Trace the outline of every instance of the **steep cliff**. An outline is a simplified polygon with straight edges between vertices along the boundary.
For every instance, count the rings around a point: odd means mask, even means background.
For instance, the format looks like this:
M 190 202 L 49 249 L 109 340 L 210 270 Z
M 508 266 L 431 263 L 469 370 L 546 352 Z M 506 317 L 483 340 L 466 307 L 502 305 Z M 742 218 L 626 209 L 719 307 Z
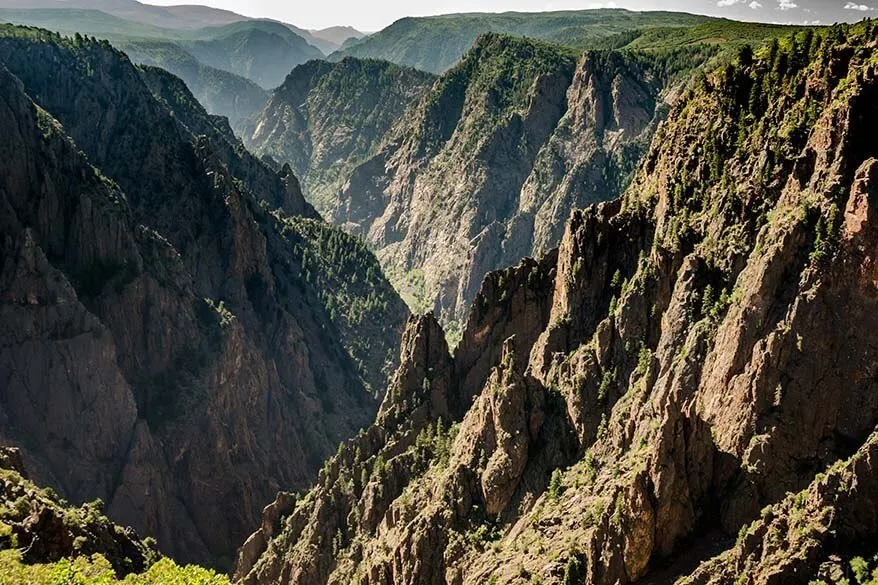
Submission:
M 878 122 L 875 30 L 869 24 L 801 33 L 758 52 L 741 49 L 735 62 L 696 81 L 659 127 L 630 187 L 620 199 L 572 212 L 558 251 L 486 277 L 455 355 L 404 351 L 396 383 L 381 412 L 419 412 L 419 416 L 383 417 L 326 463 L 318 486 L 289 505 L 254 537 L 260 545 L 242 549 L 237 571 L 244 583 L 342 584 L 613 583 L 805 583 L 868 573 L 878 532 L 874 455 L 878 418 L 878 348 L 873 341 L 878 304 L 874 251 L 878 243 L 874 209 L 878 149 L 868 135 Z M 429 317 L 410 323 L 404 349 L 420 336 L 442 337 Z
M 336 64 L 320 61 L 313 61 L 296 67 L 272 96 L 261 115 L 243 133 L 245 144 L 255 152 L 289 164 L 302 183 L 306 196 L 328 220 L 332 221 L 338 204 L 337 193 L 352 169 L 374 154 L 388 130 L 402 117 L 407 107 L 424 93 L 434 79 L 432 75 L 380 61 L 347 58 Z
M 121 576 L 145 571 L 160 555 L 151 547 L 151 543 L 140 540 L 134 531 L 112 524 L 102 513 L 100 501 L 90 502 L 77 509 L 71 507 L 51 490 L 41 489 L 30 481 L 19 450 L 0 446 L 0 557 L 4 568 L 0 570 L 0 576 L 9 584 L 9 563 L 44 564 L 77 557 L 101 554 L 109 563 L 116 575 Z
M 660 117 L 664 91 L 679 66 L 691 66 L 703 58 L 697 51 L 672 57 L 588 52 L 576 64 L 574 54 L 548 44 L 496 35 L 483 36 L 457 67 L 448 72 L 390 133 L 379 153 L 355 169 L 338 197 L 338 209 L 330 215 L 335 222 L 370 239 L 393 282 L 417 310 L 434 310 L 454 330 L 463 322 L 485 273 L 556 247 L 571 209 L 617 196 L 627 183 Z
M 2 155 L 0 159 L 0 219 L 2 226 L 0 329 L 0 437 L 20 447 L 33 477 L 76 503 L 101 497 L 111 518 L 157 538 L 162 549 L 184 559 L 228 567 L 237 547 L 256 522 L 263 503 L 281 487 L 308 486 L 324 457 L 373 417 L 386 372 L 393 369 L 406 308 L 382 275 L 376 260 L 361 244 L 323 224 L 304 199 L 289 168 L 277 175 L 245 151 L 222 120 L 208 116 L 178 79 L 156 70 L 139 70 L 106 43 L 68 39 L 32 29 L 4 27 L 0 36 Z M 371 335 L 367 345 L 353 335 L 359 326 Z

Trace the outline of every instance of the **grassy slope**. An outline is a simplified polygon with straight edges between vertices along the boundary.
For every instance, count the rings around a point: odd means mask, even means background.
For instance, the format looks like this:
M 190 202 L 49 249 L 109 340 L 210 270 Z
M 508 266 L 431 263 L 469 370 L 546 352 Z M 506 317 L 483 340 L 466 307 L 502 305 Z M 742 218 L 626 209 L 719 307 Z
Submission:
M 700 43 L 755 42 L 783 34 L 790 27 L 753 23 L 744 23 L 711 17 L 671 12 L 634 12 L 618 9 L 592 10 L 538 13 L 460 14 L 419 18 L 403 18 L 385 29 L 336 53 L 334 59 L 346 55 L 384 59 L 438 73 L 447 70 L 465 53 L 480 34 L 487 32 L 497 32 L 536 38 L 579 49 L 592 48 L 673 48 Z
M 666 12 L 636 13 L 623 10 L 593 10 L 540 13 L 462 14 L 420 18 L 405 18 L 339 53 L 354 56 L 380 58 L 438 73 L 447 70 L 466 52 L 480 34 L 493 32 L 532 37 L 581 49 L 623 32 L 644 27 L 689 26 L 715 20 L 708 17 Z

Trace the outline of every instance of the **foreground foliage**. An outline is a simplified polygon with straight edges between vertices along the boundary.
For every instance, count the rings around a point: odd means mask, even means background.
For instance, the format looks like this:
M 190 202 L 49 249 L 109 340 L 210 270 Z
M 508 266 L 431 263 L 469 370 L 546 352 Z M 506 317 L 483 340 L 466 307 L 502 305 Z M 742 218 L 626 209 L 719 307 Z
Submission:
M 97 554 L 87 557 L 78 557 L 72 560 L 66 559 L 47 564 L 26 564 L 22 562 L 20 552 L 8 550 L 0 552 L 0 584 L 5 585 L 196 585 L 228 585 L 230 582 L 227 576 L 194 565 L 180 566 L 168 559 L 162 559 L 151 566 L 145 573 L 129 575 L 121 580 L 117 578 L 110 563 L 104 556 Z

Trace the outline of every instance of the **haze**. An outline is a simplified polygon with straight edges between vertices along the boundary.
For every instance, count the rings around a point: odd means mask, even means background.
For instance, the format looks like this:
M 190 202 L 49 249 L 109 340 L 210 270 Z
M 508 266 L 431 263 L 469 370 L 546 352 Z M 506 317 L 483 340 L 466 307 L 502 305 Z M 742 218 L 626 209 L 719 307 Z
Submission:
M 234 11 L 248 16 L 278 19 L 303 27 L 314 29 L 340 25 L 349 25 L 368 32 L 376 31 L 405 16 L 420 16 L 461 12 L 479 12 L 573 10 L 606 7 L 616 7 L 634 10 L 661 10 L 684 11 L 745 20 L 786 23 L 811 24 L 828 24 L 839 21 L 856 21 L 875 13 L 876 6 L 866 3 L 838 0 L 703 0 L 664 1 L 644 0 L 609 0 L 588 2 L 568 0 L 449 0 L 440 2 L 424 0 L 375 0 L 368 2 L 345 0 L 326 0 L 319 2 L 291 2 L 283 0 L 183 0 L 151 0 L 150 4 L 171 5 L 184 3 L 203 4 Z

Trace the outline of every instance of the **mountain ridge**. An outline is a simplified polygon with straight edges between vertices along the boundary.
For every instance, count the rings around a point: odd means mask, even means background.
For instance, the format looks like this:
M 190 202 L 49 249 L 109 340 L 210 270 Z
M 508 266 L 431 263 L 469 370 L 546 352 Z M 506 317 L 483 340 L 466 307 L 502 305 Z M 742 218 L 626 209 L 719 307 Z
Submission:
M 4 102 L 2 127 L 8 131 L 2 173 L 4 239 L 0 263 L 4 340 L 0 352 L 0 418 L 4 442 L 19 445 L 33 476 L 73 501 L 104 499 L 110 517 L 156 538 L 165 552 L 214 566 L 227 566 L 268 496 L 282 486 L 308 485 L 323 458 L 374 414 L 386 371 L 391 369 L 406 307 L 383 277 L 373 255 L 351 238 L 324 224 L 303 198 L 289 167 L 274 172 L 240 147 L 226 121 L 208 115 L 178 78 L 159 70 L 139 70 L 106 42 L 64 38 L 45 31 L 5 26 L 0 31 Z M 343 296 L 309 276 L 318 269 L 323 279 L 344 274 L 350 285 Z M 369 330 L 369 344 L 359 344 L 350 330 Z
M 682 26 L 722 20 L 712 17 L 673 12 L 633 12 L 620 9 L 590 9 L 580 11 L 477 13 L 464 13 L 422 17 L 407 17 L 396 21 L 384 29 L 330 56 L 333 60 L 346 56 L 378 58 L 438 74 L 443 73 L 455 64 L 473 44 L 481 34 L 496 33 L 533 38 L 581 49 L 588 48 L 589 44 L 627 30 L 657 24 Z
M 623 197 L 572 212 L 559 248 L 540 260 L 529 260 L 485 278 L 458 347 L 450 354 L 434 316 L 411 318 L 404 336 L 400 367 L 373 426 L 346 444 L 327 462 L 316 487 L 287 506 L 256 550 L 241 549 L 236 575 L 244 583 L 542 583 L 630 583 L 653 579 L 670 583 L 808 583 L 818 578 L 838 580 L 855 570 L 858 582 L 868 583 L 878 525 L 874 452 L 878 421 L 874 374 L 878 369 L 878 350 L 869 340 L 875 317 L 874 212 L 878 150 L 866 137 L 876 120 L 876 30 L 869 24 L 799 33 L 759 50 L 741 49 L 734 61 L 695 81 L 661 125 Z
M 323 214 L 333 214 L 336 194 L 352 169 L 374 153 L 393 124 L 402 117 L 408 104 L 423 94 L 434 79 L 431 75 L 382 61 L 347 58 L 335 64 L 324 61 L 312 61 L 296 67 L 273 93 L 261 114 L 243 132 L 245 145 L 264 156 L 289 163 L 302 183 L 310 201 L 314 202 Z

